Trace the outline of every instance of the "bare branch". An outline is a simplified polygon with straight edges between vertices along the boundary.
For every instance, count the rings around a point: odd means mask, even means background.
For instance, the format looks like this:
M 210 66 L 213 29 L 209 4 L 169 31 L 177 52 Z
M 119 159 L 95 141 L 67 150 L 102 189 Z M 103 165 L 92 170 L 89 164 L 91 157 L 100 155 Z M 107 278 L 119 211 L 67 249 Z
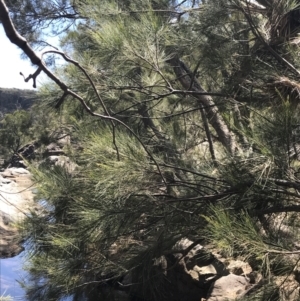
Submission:
M 67 85 L 64 83 L 49 70 L 41 58 L 37 54 L 30 46 L 25 38 L 20 35 L 17 31 L 9 16 L 9 12 L 4 0 L 0 0 L 0 20 L 3 24 L 4 30 L 7 36 L 11 42 L 21 48 L 34 65 L 37 65 L 39 69 L 45 72 L 47 76 L 55 82 L 64 92 L 62 98 L 58 101 L 61 102 L 65 99 L 68 94 L 79 101 L 87 112 L 92 116 L 98 117 L 111 122 L 115 122 L 120 124 L 124 127 L 137 139 L 156 166 L 164 184 L 167 186 L 166 181 L 161 171 L 159 164 L 145 145 L 135 132 L 128 126 L 124 123 L 118 119 L 110 116 L 97 113 L 92 111 L 83 98 L 79 95 L 73 91 L 69 89 Z M 34 80 L 39 73 L 41 73 L 36 71 L 33 75 L 31 75 L 26 79 L 34 78 Z M 78 62 L 71 60 L 67 55 L 63 54 L 65 59 L 73 62 L 74 65 Z M 93 87 L 97 95 L 99 95 L 96 90 L 94 86 Z M 115 137 L 113 134 L 113 140 Z M 34 77 L 35 73 L 37 75 Z
M 300 205 L 292 205 L 290 206 L 276 206 L 269 208 L 257 211 L 255 212 L 258 214 L 267 214 L 274 213 L 291 212 L 300 212 Z
M 23 76 L 25 82 L 28 82 L 31 78 L 33 81 L 33 88 L 36 88 L 36 79 L 38 75 L 39 75 L 42 70 L 41 66 L 40 68 L 39 66 L 38 69 L 32 74 L 30 74 L 26 79 L 22 72 L 20 72 L 20 75 Z
M 283 64 L 290 70 L 295 74 L 300 77 L 300 71 L 295 68 L 292 64 L 279 54 L 268 44 L 257 29 L 254 23 L 251 13 L 251 9 L 250 9 L 248 1 L 247 2 L 247 10 L 243 7 L 242 6 L 238 7 L 244 14 L 244 15 L 249 23 L 252 32 L 258 40 L 260 40 L 262 43 L 277 60 Z
M 202 105 L 205 109 L 205 112 L 210 123 L 217 133 L 221 142 L 229 152 L 233 156 L 238 148 L 238 146 L 235 137 L 231 132 L 223 118 L 219 112 L 213 101 L 211 97 L 207 95 L 197 94 L 193 96 L 199 101 L 199 109 Z M 173 68 L 177 78 L 179 82 L 180 82 L 184 89 L 189 90 L 196 92 L 205 92 L 191 70 L 181 61 L 177 55 L 174 55 L 169 61 L 169 62 Z

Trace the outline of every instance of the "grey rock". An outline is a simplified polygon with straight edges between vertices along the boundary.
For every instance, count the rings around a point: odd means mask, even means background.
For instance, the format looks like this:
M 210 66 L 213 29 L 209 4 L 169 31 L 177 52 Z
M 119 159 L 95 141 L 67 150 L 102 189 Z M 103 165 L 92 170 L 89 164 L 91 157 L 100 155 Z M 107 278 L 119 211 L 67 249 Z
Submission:
M 71 138 L 69 135 L 65 135 L 63 136 L 58 138 L 57 143 L 60 147 L 62 147 L 66 145 L 69 145 L 70 144 Z
M 227 267 L 230 273 L 237 275 L 247 275 L 251 273 L 252 271 L 252 269 L 250 265 L 246 262 L 239 260 L 232 260 Z
M 295 280 L 295 275 L 289 275 L 288 277 L 284 276 L 282 276 L 274 277 L 275 282 L 278 288 L 279 288 L 280 300 L 285 301 L 292 301 L 299 300 L 300 298 L 300 288 L 299 283 L 296 278 Z
M 56 160 L 54 164 L 57 166 L 59 166 L 64 167 L 67 171 L 71 173 L 76 169 L 77 165 L 73 162 L 71 161 L 69 157 L 61 155 L 62 156 L 50 156 L 53 157 L 58 157 L 53 160 Z
M 195 266 L 194 269 L 195 270 L 199 273 L 203 275 L 210 274 L 217 274 L 217 272 L 214 266 L 215 265 L 209 264 L 211 265 L 203 266 L 204 267 Z
M 56 156 L 63 155 L 64 153 L 64 152 L 59 145 L 55 143 L 53 143 L 49 144 L 46 148 L 46 152 L 45 150 L 44 156 L 48 157 L 49 156 L 54 156 L 52 155 Z
M 13 221 L 10 215 L 2 211 L 0 211 L 0 223 L 2 223 L 7 226 L 8 225 Z
M 56 163 L 59 159 L 59 156 L 52 155 L 47 158 L 49 162 L 55 164 L 55 161 Z
M 33 200 L 31 175 L 26 169 L 13 167 L 5 170 L 0 174 L 1 191 L 0 198 L 0 258 L 5 258 L 14 256 L 20 253 L 23 249 L 19 235 L 14 223 L 23 219 L 25 215 L 24 214 L 32 204 Z
M 207 297 L 207 301 L 224 301 L 235 300 L 244 295 L 247 290 L 250 286 L 249 282 L 246 278 L 242 276 L 238 276 L 233 274 L 229 274 L 229 275 L 222 277 L 217 280 L 212 284 Z
M 0 180 L 1 184 L 3 185 L 12 183 L 12 180 L 3 178 L 1 179 Z
M 23 249 L 23 248 L 20 244 L 20 240 L 18 236 L 17 230 L 16 228 L 12 226 L 12 219 L 10 215 L 2 211 L 0 211 L 0 258 L 5 258 L 12 257 L 19 254 Z
M 24 168 L 10 167 L 12 168 L 8 168 L 3 172 L 2 173 L 2 177 L 6 178 L 8 177 L 10 178 L 16 176 L 25 175 L 29 175 L 30 173 L 29 171 Z
M 194 243 L 194 242 L 186 238 L 183 238 L 177 242 L 173 248 L 175 250 L 183 250 L 187 248 L 192 244 Z M 196 246 L 189 251 L 188 255 L 192 256 L 204 247 L 199 244 L 196 245 Z

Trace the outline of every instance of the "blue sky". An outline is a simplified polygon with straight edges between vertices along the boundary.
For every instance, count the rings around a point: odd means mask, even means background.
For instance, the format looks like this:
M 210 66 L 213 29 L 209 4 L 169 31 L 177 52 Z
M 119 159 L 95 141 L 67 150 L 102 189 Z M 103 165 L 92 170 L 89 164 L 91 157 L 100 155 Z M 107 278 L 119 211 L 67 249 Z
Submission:
M 32 80 L 25 84 L 23 77 L 20 74 L 21 71 L 26 77 L 35 71 L 36 67 L 32 66 L 29 60 L 21 59 L 21 49 L 16 46 L 9 41 L 4 32 L 2 25 L 0 23 L 0 88 L 10 88 L 29 89 L 33 89 L 32 84 Z M 46 75 L 42 74 L 38 76 L 37 85 L 37 89 L 41 84 L 42 82 L 46 80 Z M 56 46 L 58 43 L 58 37 L 51 37 L 46 39 L 51 44 Z
M 32 89 L 32 83 L 25 83 L 23 78 L 20 74 L 21 71 L 25 76 L 27 76 L 34 71 L 35 69 L 28 60 L 21 60 L 20 56 L 22 52 L 19 48 L 11 43 L 6 36 L 3 29 L 2 25 L 0 25 L 0 46 L 1 44 L 0 51 L 0 87 L 11 88 Z

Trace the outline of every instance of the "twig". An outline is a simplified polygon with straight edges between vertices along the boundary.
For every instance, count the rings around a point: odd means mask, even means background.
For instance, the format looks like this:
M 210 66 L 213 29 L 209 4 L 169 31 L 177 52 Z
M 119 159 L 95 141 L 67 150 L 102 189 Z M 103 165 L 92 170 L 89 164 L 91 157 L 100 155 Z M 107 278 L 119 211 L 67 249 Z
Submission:
M 63 101 L 66 96 L 69 95 L 73 97 L 79 101 L 83 106 L 86 111 L 92 116 L 101 118 L 105 120 L 114 121 L 122 125 L 137 139 L 156 166 L 164 184 L 167 186 L 166 181 L 161 171 L 159 164 L 145 145 L 134 131 L 122 121 L 116 118 L 97 113 L 91 110 L 82 97 L 73 91 L 64 83 L 48 69 L 44 62 L 30 46 L 25 38 L 20 35 L 17 31 L 9 15 L 8 9 L 4 2 L 4 0 L 0 0 L 0 18 L 5 32 L 10 41 L 14 44 L 21 48 L 34 65 L 37 65 L 41 70 L 45 72 L 47 76 L 55 82 L 61 89 L 64 93 L 63 98 L 59 101 Z M 66 54 L 65 56 L 66 58 L 71 60 Z
M 290 212 L 300 212 L 300 205 L 293 205 L 289 206 L 276 206 L 269 208 L 255 211 L 256 214 L 268 214 L 273 213 Z
M 244 14 L 244 15 L 248 21 L 251 28 L 252 33 L 256 36 L 270 52 L 278 61 L 282 63 L 289 69 L 294 73 L 299 76 L 300 76 L 300 72 L 289 62 L 274 50 L 265 40 L 262 36 L 260 32 L 254 27 L 256 27 L 253 21 L 253 20 L 249 6 L 248 0 L 247 2 L 246 0 L 248 13 L 243 7 L 239 7 L 242 11 Z
M 52 53 L 61 55 L 66 61 L 71 63 L 81 70 L 84 74 L 88 80 L 92 87 L 104 111 L 107 116 L 110 116 L 108 109 L 107 109 L 105 104 L 97 90 L 93 80 L 92 79 L 84 68 L 76 61 L 72 59 L 64 53 L 60 51 L 56 50 L 49 50 L 42 53 L 42 58 L 44 54 Z M 119 162 L 120 160 L 120 156 L 118 147 L 116 143 L 116 139 L 115 130 L 116 126 L 113 120 L 110 120 L 112 127 L 113 143 L 117 153 L 117 158 Z M 58 108 L 63 102 L 67 95 L 65 91 L 62 97 L 57 103 L 55 107 Z

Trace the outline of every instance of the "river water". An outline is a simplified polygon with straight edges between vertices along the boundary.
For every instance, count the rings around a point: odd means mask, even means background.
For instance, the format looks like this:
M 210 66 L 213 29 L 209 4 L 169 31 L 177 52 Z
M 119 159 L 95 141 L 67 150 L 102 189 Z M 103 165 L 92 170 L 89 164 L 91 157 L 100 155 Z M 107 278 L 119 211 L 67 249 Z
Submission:
M 22 269 L 24 258 L 25 256 L 23 252 L 17 256 L 11 258 L 3 259 L 0 258 L 0 296 L 8 296 L 12 297 L 12 301 L 22 301 L 26 300 L 25 291 L 21 287 L 18 281 L 26 278 L 26 272 Z M 66 297 L 68 298 L 61 299 L 61 301 L 72 301 L 72 297 Z
M 25 300 L 25 293 L 23 289 L 19 286 L 18 280 L 24 279 L 26 272 L 22 271 L 23 257 L 23 253 L 19 254 L 19 255 L 12 258 L 0 259 L 0 296 L 7 296 L 7 295 L 11 296 L 13 301 Z

